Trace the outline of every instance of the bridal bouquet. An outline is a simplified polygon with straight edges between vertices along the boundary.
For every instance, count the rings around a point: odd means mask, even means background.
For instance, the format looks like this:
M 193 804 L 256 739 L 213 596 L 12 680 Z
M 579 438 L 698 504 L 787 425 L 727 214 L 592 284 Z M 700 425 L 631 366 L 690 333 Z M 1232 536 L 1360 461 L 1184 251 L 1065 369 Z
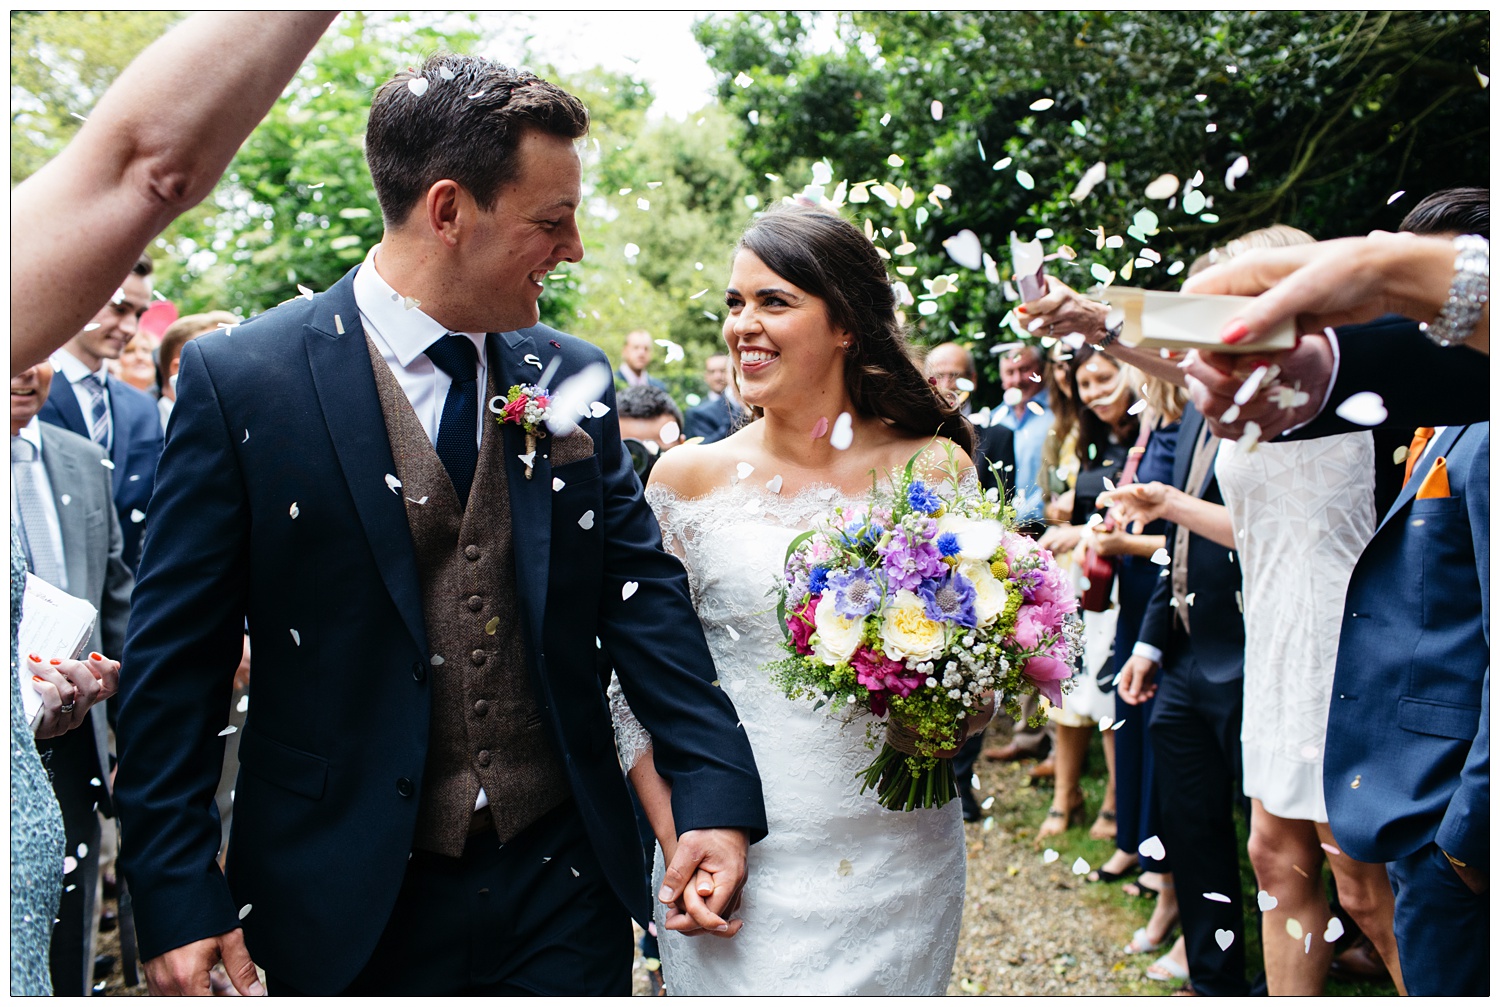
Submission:
M 835 710 L 848 706 L 886 719 L 886 738 L 874 762 L 863 773 L 864 789 L 874 786 L 882 806 L 900 810 L 941 806 L 957 793 L 948 759 L 963 739 L 963 718 L 983 711 L 993 693 L 1011 716 L 1020 720 L 1019 701 L 1025 693 L 1038 693 L 1058 704 L 1082 643 L 1073 590 L 1048 553 L 1013 530 L 1013 513 L 992 489 L 985 495 L 958 492 L 958 477 L 947 476 L 952 492 L 945 493 L 914 475 L 915 457 L 887 491 L 875 490 L 864 506 L 839 507 L 790 543 L 777 613 L 785 628 L 787 657 L 767 667 L 788 697 L 812 699 Z

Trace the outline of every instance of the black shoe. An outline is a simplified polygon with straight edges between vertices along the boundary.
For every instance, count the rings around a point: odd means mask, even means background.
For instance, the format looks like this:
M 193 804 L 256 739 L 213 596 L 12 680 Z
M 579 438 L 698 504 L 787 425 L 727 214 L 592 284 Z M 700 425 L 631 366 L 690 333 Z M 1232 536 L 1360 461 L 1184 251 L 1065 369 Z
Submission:
M 112 954 L 102 954 L 97 956 L 94 961 L 94 980 L 97 982 L 105 980 L 114 972 L 117 962 L 116 956 Z

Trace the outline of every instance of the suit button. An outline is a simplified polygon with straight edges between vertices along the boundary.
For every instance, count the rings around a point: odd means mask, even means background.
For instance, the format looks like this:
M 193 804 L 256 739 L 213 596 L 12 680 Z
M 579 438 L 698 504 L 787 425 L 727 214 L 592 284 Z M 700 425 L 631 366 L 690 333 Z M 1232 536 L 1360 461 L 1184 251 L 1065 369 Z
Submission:
M 482 717 L 487 714 L 489 707 L 489 703 L 482 699 L 475 702 L 473 709 L 476 715 Z
M 424 681 L 426 676 L 426 669 L 422 661 L 413 662 L 412 669 L 413 679 L 419 683 Z
M 477 762 L 482 767 L 489 767 L 491 760 L 491 753 L 487 750 L 480 750 L 477 754 Z
M 481 650 L 474 650 L 471 655 L 472 664 L 476 666 L 481 666 L 487 661 L 487 653 Z
M 474 612 L 478 612 L 484 607 L 484 601 L 481 596 L 475 595 L 467 599 L 467 604 L 470 611 Z
M 466 558 L 472 561 L 478 560 L 481 556 L 481 552 L 478 546 L 472 544 L 465 547 L 464 554 Z
M 411 780 L 403 777 L 396 780 L 396 787 L 398 794 L 404 798 L 409 798 L 413 796 L 414 792 L 414 787 Z

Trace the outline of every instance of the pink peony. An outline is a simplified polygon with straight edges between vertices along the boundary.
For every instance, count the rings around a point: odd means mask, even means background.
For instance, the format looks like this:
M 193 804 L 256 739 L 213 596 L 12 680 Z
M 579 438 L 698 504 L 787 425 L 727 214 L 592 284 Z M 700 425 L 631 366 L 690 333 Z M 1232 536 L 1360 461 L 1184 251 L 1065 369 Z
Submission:
M 796 652 L 801 655 L 809 655 L 814 654 L 809 641 L 815 630 L 814 613 L 821 598 L 820 593 L 808 596 L 800 608 L 796 609 L 786 620 Z
M 1054 705 L 1060 706 L 1063 701 L 1060 683 L 1072 676 L 1074 670 L 1072 665 L 1045 655 L 1037 655 L 1028 660 L 1023 672 Z
M 857 674 L 857 681 L 872 693 L 872 710 L 874 710 L 876 694 L 883 691 L 889 691 L 904 698 L 922 684 L 922 677 L 908 672 L 905 665 L 865 646 L 860 646 L 855 652 L 850 661 Z M 879 715 L 884 714 L 882 709 L 874 711 Z M 880 705 L 884 707 L 883 696 Z
M 1017 646 L 1024 650 L 1029 650 L 1037 647 L 1043 636 L 1058 632 L 1069 609 L 1062 602 L 1052 601 L 1033 604 L 1023 604 L 1017 612 L 1014 636 Z

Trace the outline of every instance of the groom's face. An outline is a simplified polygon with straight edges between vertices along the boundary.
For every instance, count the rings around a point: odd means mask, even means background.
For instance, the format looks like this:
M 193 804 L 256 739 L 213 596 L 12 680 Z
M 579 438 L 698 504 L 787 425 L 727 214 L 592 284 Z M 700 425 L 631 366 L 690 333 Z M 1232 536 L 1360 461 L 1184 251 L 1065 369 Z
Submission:
M 460 286 L 455 299 L 463 305 L 463 331 L 509 331 L 534 325 L 539 321 L 538 300 L 548 276 L 561 261 L 579 261 L 584 254 L 574 214 L 581 200 L 581 163 L 573 140 L 529 129 L 518 144 L 519 173 L 511 182 L 502 187 L 490 211 L 475 210 L 474 225 L 459 250 L 458 266 Z

